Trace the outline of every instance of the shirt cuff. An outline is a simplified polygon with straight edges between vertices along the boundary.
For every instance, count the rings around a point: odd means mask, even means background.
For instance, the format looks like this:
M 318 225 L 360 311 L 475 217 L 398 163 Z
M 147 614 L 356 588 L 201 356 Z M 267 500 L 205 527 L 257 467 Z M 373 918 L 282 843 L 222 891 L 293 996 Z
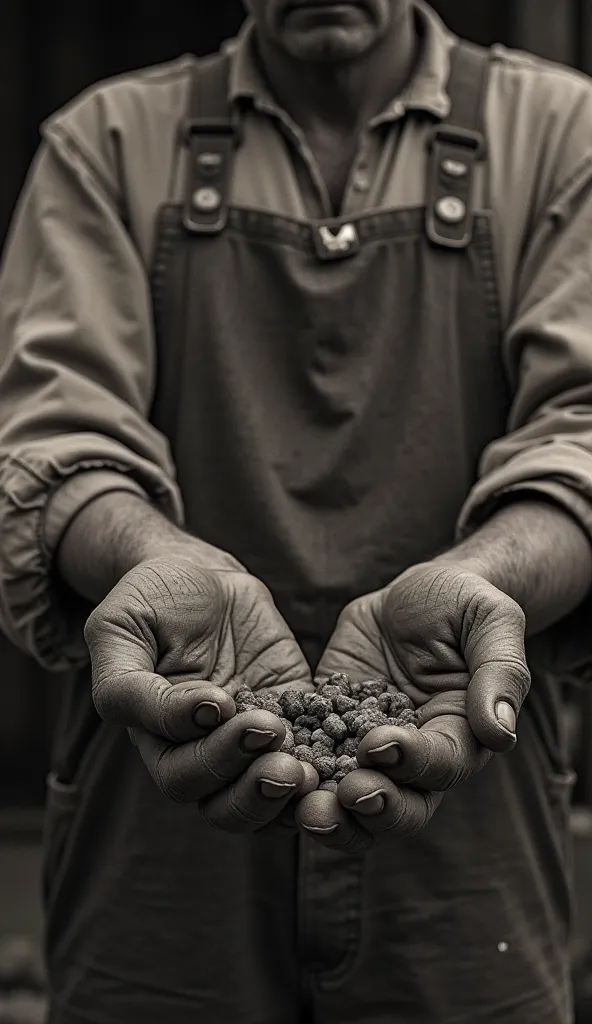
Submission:
M 557 491 L 558 499 L 568 510 L 575 512 L 583 508 L 581 501 L 585 502 L 590 511 L 585 513 L 584 529 L 592 537 L 592 452 L 582 443 L 562 437 L 522 448 L 505 461 L 495 460 L 491 453 L 487 462 L 490 467 L 476 483 L 469 494 L 460 514 L 457 526 L 457 539 L 461 540 L 489 517 L 512 490 L 523 492 L 539 490 L 542 494 L 547 486 L 561 487 L 561 492 Z
M 182 528 L 184 519 L 182 498 L 175 481 L 156 464 L 93 436 L 85 437 L 57 455 L 52 451 L 37 450 L 11 456 L 0 467 L 0 629 L 12 642 L 50 672 L 68 672 L 85 666 L 90 659 L 82 631 L 93 606 L 81 598 L 75 600 L 54 573 L 53 557 L 56 547 L 72 519 L 83 506 L 101 494 L 115 490 L 131 491 L 150 501 L 171 521 Z
M 69 478 L 53 493 L 46 508 L 43 526 L 43 539 L 47 551 L 53 554 L 57 549 L 71 522 L 84 507 L 100 496 L 114 492 L 124 492 L 133 493 L 149 502 L 147 492 L 135 481 L 126 475 L 107 470 L 89 470 L 79 472 Z
M 487 496 L 483 503 L 465 506 L 458 525 L 457 540 L 462 540 L 473 532 L 493 515 L 512 495 L 521 496 L 532 495 L 535 499 L 537 495 L 550 499 L 561 507 L 576 520 L 592 543 L 592 500 L 559 480 L 551 479 L 527 481 L 506 486 Z

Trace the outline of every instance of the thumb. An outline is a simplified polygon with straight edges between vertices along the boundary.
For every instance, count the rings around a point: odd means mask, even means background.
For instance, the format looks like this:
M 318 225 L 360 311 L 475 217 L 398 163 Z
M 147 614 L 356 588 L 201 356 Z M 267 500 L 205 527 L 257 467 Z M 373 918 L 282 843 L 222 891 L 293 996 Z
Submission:
M 235 704 L 230 694 L 207 678 L 197 665 L 193 672 L 186 665 L 176 672 L 169 668 L 166 677 L 154 671 L 158 652 L 146 628 L 144 634 L 132 617 L 120 612 L 111 621 L 98 610 L 91 614 L 86 624 L 84 633 L 91 660 L 92 696 L 97 711 L 105 722 L 130 729 L 140 726 L 173 742 L 185 742 L 200 737 L 234 716 Z
M 467 719 L 477 739 L 489 750 L 499 753 L 511 750 L 516 742 L 516 726 L 519 713 L 530 686 L 530 673 L 526 662 L 525 645 L 525 616 L 519 605 L 492 585 L 486 584 L 478 602 L 466 613 L 472 616 L 473 621 L 464 623 L 463 632 L 466 638 L 463 653 L 469 672 L 466 709 Z

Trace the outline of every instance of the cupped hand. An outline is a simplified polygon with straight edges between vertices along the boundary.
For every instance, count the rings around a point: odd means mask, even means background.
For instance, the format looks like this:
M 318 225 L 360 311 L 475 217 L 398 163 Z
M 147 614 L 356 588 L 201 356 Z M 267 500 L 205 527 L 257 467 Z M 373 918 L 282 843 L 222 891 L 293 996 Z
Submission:
M 277 820 L 279 830 L 292 827 L 296 799 L 318 785 L 317 773 L 280 750 L 286 734 L 280 718 L 259 708 L 236 716 L 233 695 L 244 682 L 253 689 L 313 688 L 309 669 L 301 651 L 264 585 L 241 568 L 204 568 L 199 555 L 189 551 L 143 562 L 127 574 L 90 615 L 84 631 L 91 658 L 93 699 L 99 715 L 108 723 L 125 727 L 158 788 L 171 800 L 197 803 L 204 817 L 215 827 L 233 832 L 259 830 Z
M 481 577 L 458 566 L 424 563 L 409 570 L 387 588 L 354 601 L 343 612 L 317 670 L 320 677 L 343 671 L 354 681 L 384 676 L 412 699 L 419 712 L 418 730 L 384 724 L 369 732 L 361 742 L 356 756 L 361 767 L 341 780 L 336 794 L 322 791 L 309 794 L 297 806 L 298 827 L 327 846 L 359 851 L 382 835 L 410 836 L 420 831 L 431 819 L 445 792 L 481 770 L 495 752 L 510 751 L 516 742 L 516 720 L 531 683 L 524 650 L 525 617 L 518 604 Z

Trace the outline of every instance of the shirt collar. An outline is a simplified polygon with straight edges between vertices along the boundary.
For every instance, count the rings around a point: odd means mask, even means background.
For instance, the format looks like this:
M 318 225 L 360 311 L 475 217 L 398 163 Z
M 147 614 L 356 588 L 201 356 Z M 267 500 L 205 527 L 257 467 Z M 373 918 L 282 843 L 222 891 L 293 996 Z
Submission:
M 372 120 L 371 126 L 398 119 L 408 110 L 425 111 L 440 119 L 446 118 L 450 112 L 451 101 L 446 89 L 450 71 L 450 52 L 455 39 L 431 7 L 421 0 L 414 0 L 413 4 L 420 47 L 418 60 L 412 77 L 401 94 L 395 97 L 382 113 Z M 260 109 L 285 116 L 274 97 L 259 66 L 255 50 L 255 26 L 251 18 L 247 18 L 238 36 L 226 45 L 231 55 L 230 102 L 247 99 Z

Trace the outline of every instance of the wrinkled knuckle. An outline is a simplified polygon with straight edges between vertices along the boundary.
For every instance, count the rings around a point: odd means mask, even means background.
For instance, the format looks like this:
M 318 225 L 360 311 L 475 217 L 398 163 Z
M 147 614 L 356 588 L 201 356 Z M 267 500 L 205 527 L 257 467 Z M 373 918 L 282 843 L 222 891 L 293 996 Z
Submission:
M 410 838 L 420 833 L 429 823 L 436 809 L 442 798 L 443 794 L 435 792 L 427 792 L 422 794 L 420 802 L 416 805 L 414 805 L 412 814 L 407 808 L 407 814 L 399 821 L 399 830 L 405 837 Z
M 515 656 L 508 655 L 501 657 L 499 663 L 503 666 L 504 676 L 507 683 L 514 691 L 522 693 L 529 688 L 531 676 L 526 660 L 520 656 Z
M 467 709 L 467 697 L 468 675 L 462 689 L 454 690 L 448 690 L 442 693 L 438 693 L 433 696 L 424 704 L 417 708 L 417 724 L 419 728 L 440 717 L 453 715 L 460 718 L 466 717 Z
M 106 704 L 105 697 L 105 681 L 97 677 L 93 674 L 91 689 L 91 694 L 93 703 L 98 714 L 103 718 L 104 718 Z
M 268 587 L 263 582 L 256 577 L 249 577 L 250 585 L 256 597 L 260 598 L 262 600 L 271 600 L 271 593 Z
M 119 699 L 119 687 L 114 679 L 106 677 L 102 674 L 93 675 L 91 690 L 92 699 L 97 712 L 103 720 L 107 722 L 114 721 L 118 716 L 120 700 Z
M 85 623 L 83 631 L 84 639 L 89 648 L 95 645 L 102 629 L 103 625 L 103 616 L 99 606 L 92 611 Z
M 381 600 L 380 608 L 383 618 L 388 621 L 396 613 L 398 604 L 397 585 L 396 582 L 385 589 L 383 592 Z
M 343 626 L 349 623 L 351 620 L 356 618 L 356 613 L 362 606 L 362 598 L 357 598 L 346 605 L 341 611 L 337 620 L 337 627 Z
M 219 819 L 215 811 L 211 811 L 206 805 L 201 805 L 199 808 L 199 814 L 202 819 L 209 828 L 219 832 L 228 831 L 224 827 L 224 822 Z
M 432 776 L 434 764 L 438 764 L 439 768 L 432 781 L 431 789 L 440 792 L 448 791 L 463 781 L 471 774 L 467 761 L 466 753 L 458 740 L 448 735 L 439 734 L 439 742 L 436 742 L 436 737 L 425 734 L 429 744 L 429 751 L 424 768 L 418 780 Z
M 158 788 L 163 795 L 169 800 L 176 803 L 182 803 L 185 799 L 180 780 L 172 770 L 169 760 L 165 754 L 158 759 L 154 765 L 151 773 Z
M 421 828 L 427 826 L 444 797 L 444 794 L 439 792 L 430 792 L 424 795 L 424 800 L 423 819 Z
M 441 777 L 433 787 L 437 792 L 447 792 L 468 779 L 473 773 L 469 764 L 463 761 L 456 764 L 450 764 L 443 773 Z
M 147 602 L 151 607 L 157 607 L 164 603 L 175 602 L 178 595 L 180 596 L 186 590 L 193 590 L 196 582 L 194 578 L 180 566 L 170 563 L 163 562 L 146 564 L 137 570 L 135 576 L 127 581 L 130 590 L 135 589 L 139 600 Z
M 262 628 L 269 629 L 271 623 L 277 620 L 278 611 L 274 596 L 266 584 L 256 577 L 252 577 L 245 574 L 228 574 L 225 581 L 229 587 L 226 593 L 227 598 L 231 599 L 241 618 L 252 617 L 254 622 L 256 616 L 261 616 Z
M 205 802 L 202 808 L 202 814 L 207 823 L 213 828 L 234 833 L 251 833 L 256 831 L 267 823 L 265 816 L 257 814 L 252 806 L 252 792 L 240 795 L 230 787 L 224 795 L 224 799 Z
M 522 607 L 512 598 L 509 595 L 502 593 L 500 598 L 496 596 L 496 608 L 497 612 L 511 623 L 521 629 L 526 629 L 526 616 Z
M 174 687 L 163 686 L 158 687 L 156 694 L 156 716 L 158 724 L 158 732 L 166 738 L 173 741 L 178 739 L 177 733 L 174 727 L 174 723 L 178 717 L 178 693 Z
M 510 678 L 511 684 L 516 692 L 522 699 L 528 694 L 531 684 L 531 674 L 525 661 L 513 661 L 508 666 L 508 673 Z
M 401 787 L 399 794 L 399 799 L 396 805 L 391 809 L 390 818 L 382 831 L 387 832 L 392 832 L 398 835 L 404 836 L 413 834 L 412 830 L 417 816 L 411 811 L 404 787 Z

